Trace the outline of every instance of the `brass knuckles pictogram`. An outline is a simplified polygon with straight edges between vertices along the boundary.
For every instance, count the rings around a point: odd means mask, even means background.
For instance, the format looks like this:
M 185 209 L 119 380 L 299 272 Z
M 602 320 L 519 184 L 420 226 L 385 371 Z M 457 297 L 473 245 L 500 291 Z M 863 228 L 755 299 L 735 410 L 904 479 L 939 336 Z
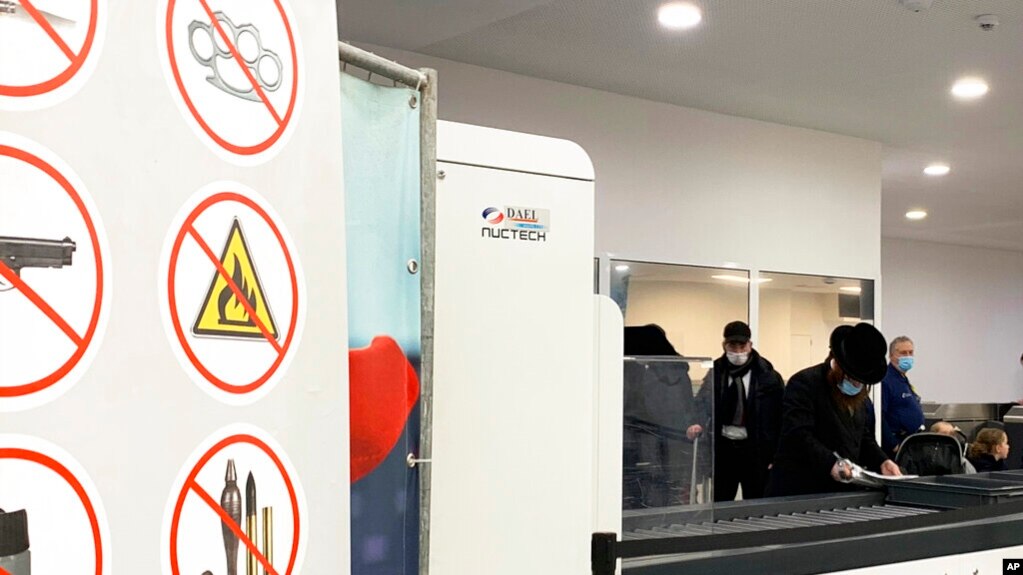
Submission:
M 259 30 L 252 24 L 237 26 L 220 10 L 213 14 L 239 53 L 244 64 L 263 90 L 272 92 L 279 88 L 283 79 L 283 66 L 277 54 L 264 48 L 261 42 Z M 211 69 L 212 75 L 206 78 L 209 83 L 230 95 L 256 102 L 261 101 L 254 88 L 240 89 L 226 83 L 219 72 L 220 60 L 233 60 L 231 50 L 222 48 L 218 40 L 219 34 L 212 24 L 196 20 L 191 22 L 188 28 L 190 50 L 197 62 Z M 196 32 L 200 30 L 209 36 L 213 51 L 207 58 L 200 55 L 195 46 L 194 39 Z M 251 35 L 259 51 L 250 59 L 241 51 L 239 40 L 246 34 Z M 270 59 L 276 68 L 277 76 L 276 81 L 272 83 L 266 81 L 260 71 L 260 64 L 266 58 Z
M 0 14 L 13 14 L 17 13 L 18 4 L 12 0 L 0 0 Z

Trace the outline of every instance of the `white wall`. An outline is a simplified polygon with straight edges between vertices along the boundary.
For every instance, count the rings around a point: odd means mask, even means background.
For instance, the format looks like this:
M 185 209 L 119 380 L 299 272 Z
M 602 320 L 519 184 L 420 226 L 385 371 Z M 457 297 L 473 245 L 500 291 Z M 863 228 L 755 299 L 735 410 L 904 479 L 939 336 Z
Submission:
M 656 323 L 665 329 L 668 339 L 682 356 L 721 356 L 722 327 L 731 320 L 746 320 L 748 297 L 745 286 L 641 279 L 633 278 L 629 285 L 629 296 L 624 323 L 631 326 Z M 837 294 L 800 292 L 786 289 L 764 289 L 760 290 L 759 334 L 753 344 L 763 356 L 769 359 L 786 380 L 797 371 L 820 362 L 827 356 L 830 332 L 844 322 L 838 318 Z
M 889 238 L 884 238 L 882 251 L 884 332 L 889 339 L 906 334 L 915 341 L 917 362 L 910 376 L 917 390 L 925 400 L 962 403 L 977 402 L 1007 402 L 1023 397 L 1023 373 L 1019 360 L 1023 345 L 1023 253 Z
M 721 356 L 721 330 L 726 323 L 736 319 L 745 320 L 747 312 L 747 292 L 744 286 L 725 286 L 692 282 L 654 281 L 634 279 L 629 284 L 629 298 L 625 320 L 626 325 L 658 324 L 665 329 L 668 339 L 682 356 Z M 828 341 L 831 331 L 842 322 L 837 318 L 837 295 L 762 288 L 760 292 L 760 312 L 759 333 L 754 345 L 763 356 L 770 360 L 786 380 L 797 371 L 822 361 L 828 352 Z
M 624 325 L 635 326 L 655 323 L 663 327 L 669 340 L 678 353 L 687 356 L 700 356 L 716 358 L 721 355 L 722 330 L 724 325 L 733 320 L 747 321 L 748 307 L 748 294 L 745 286 L 724 286 L 707 283 L 664 281 L 648 281 L 633 279 L 629 285 L 629 296 Z
M 439 71 L 439 115 L 442 119 L 572 140 L 587 150 L 596 170 L 595 252 L 632 260 L 691 264 L 718 267 L 732 261 L 745 269 L 880 279 L 881 144 L 870 141 L 701 111 L 489 69 L 389 48 L 362 45 L 367 49 L 411 67 L 431 67 Z M 756 297 L 752 297 L 749 318 L 756 339 L 759 310 Z
M 755 343 L 760 353 L 770 360 L 785 379 L 802 369 L 821 362 L 828 354 L 829 337 L 832 330 L 843 322 L 838 319 L 838 306 L 836 294 L 798 292 L 790 290 L 762 288 L 760 292 L 759 337 Z
M 381 47 L 364 47 L 410 67 L 433 67 L 439 71 L 439 112 L 442 119 L 569 139 L 586 149 L 593 161 L 597 177 L 596 250 L 631 259 L 720 266 L 728 260 L 749 268 L 876 279 L 880 270 L 880 145 L 869 141 L 706 112 L 497 71 Z

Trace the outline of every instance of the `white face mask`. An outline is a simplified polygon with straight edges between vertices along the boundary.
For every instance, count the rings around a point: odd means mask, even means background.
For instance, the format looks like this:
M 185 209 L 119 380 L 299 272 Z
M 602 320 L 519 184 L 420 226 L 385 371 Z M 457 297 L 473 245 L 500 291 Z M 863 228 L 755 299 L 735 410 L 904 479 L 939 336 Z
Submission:
M 739 366 L 743 365 L 747 363 L 749 359 L 749 353 L 735 353 L 726 351 L 726 356 L 729 362 L 735 366 Z

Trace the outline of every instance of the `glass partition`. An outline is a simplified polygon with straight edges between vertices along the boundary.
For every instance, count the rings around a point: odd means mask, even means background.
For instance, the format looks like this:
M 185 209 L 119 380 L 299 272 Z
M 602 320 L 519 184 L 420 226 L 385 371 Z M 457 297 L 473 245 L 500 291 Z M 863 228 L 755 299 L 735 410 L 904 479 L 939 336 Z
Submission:
M 734 320 L 749 321 L 749 272 L 742 270 L 616 260 L 611 260 L 610 294 L 622 310 L 626 326 L 638 326 L 655 324 L 663 328 L 676 354 L 693 357 L 718 357 L 722 355 L 722 332 L 725 325 Z
M 624 362 L 623 506 L 626 514 L 648 517 L 651 526 L 660 525 L 666 514 L 677 513 L 683 508 L 691 520 L 712 521 L 713 449 L 712 437 L 714 393 L 707 393 L 713 389 L 712 379 L 710 358 L 690 358 L 662 355 L 626 355 Z M 626 331 L 626 348 L 650 344 L 648 334 Z M 695 433 L 694 424 L 707 431 Z
M 710 525 L 713 521 L 714 428 L 712 359 L 722 355 L 722 334 L 724 326 L 731 321 L 748 319 L 749 273 L 744 270 L 610 260 L 610 295 L 621 308 L 625 320 L 623 506 L 629 525 L 649 525 L 652 534 L 663 526 L 679 522 Z M 641 528 L 628 536 L 647 536 Z
M 829 337 L 834 328 L 841 324 L 874 323 L 874 280 L 768 272 L 764 272 L 760 274 L 759 293 L 759 331 L 755 346 L 762 355 L 770 360 L 785 380 L 802 369 L 822 362 L 828 355 Z

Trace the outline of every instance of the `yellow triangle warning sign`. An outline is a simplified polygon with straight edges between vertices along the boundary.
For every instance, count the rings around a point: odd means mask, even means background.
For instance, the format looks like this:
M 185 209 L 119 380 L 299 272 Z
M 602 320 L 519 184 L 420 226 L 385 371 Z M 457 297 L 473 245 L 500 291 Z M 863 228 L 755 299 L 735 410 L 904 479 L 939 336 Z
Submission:
M 213 336 L 248 339 L 279 339 L 278 331 L 239 221 L 235 218 L 219 261 L 227 275 L 216 269 L 192 330 L 193 334 L 201 336 Z

